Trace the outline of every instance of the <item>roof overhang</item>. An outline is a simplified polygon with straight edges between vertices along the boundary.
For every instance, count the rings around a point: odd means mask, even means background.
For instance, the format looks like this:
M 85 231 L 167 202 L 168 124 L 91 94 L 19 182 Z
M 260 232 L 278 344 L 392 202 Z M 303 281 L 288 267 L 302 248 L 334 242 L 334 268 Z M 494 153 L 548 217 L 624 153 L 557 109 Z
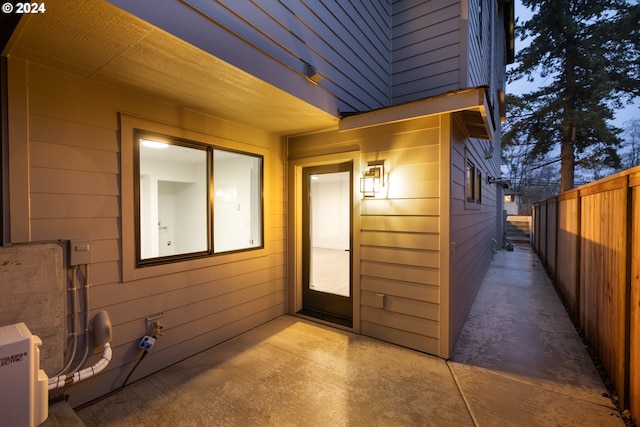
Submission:
M 470 137 L 489 140 L 493 140 L 495 132 L 495 125 L 492 119 L 490 106 L 486 94 L 486 88 L 471 88 L 448 93 L 381 109 L 346 116 L 341 119 L 339 126 L 339 131 L 348 131 L 427 117 L 442 114 L 458 114 L 465 126 Z
M 12 56 L 81 77 L 91 81 L 142 95 L 188 110 L 256 128 L 278 135 L 285 136 L 337 128 L 338 122 L 337 104 L 315 106 L 226 62 L 203 50 L 103 0 L 48 0 L 46 13 L 25 15 L 9 23 L 8 14 L 0 19 L 0 38 L 2 54 L 8 57 Z M 303 76 L 294 76 L 297 85 L 303 85 L 309 92 L 324 90 L 310 82 Z

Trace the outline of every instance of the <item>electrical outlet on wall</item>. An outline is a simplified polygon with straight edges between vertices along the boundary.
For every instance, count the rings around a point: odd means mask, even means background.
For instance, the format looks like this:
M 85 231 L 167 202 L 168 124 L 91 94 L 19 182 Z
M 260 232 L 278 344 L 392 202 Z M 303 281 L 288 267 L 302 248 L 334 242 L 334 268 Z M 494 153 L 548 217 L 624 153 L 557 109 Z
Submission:
M 145 323 L 147 334 L 152 335 L 157 334 L 162 335 L 162 331 L 164 330 L 164 324 L 161 319 L 163 318 L 165 312 L 160 312 L 155 314 L 147 316 L 145 319 Z

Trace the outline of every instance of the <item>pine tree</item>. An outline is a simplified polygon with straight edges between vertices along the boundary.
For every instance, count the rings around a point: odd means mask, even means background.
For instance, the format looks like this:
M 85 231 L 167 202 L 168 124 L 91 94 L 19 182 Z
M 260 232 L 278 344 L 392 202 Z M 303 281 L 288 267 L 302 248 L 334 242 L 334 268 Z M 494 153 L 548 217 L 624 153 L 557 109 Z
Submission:
M 575 167 L 577 163 L 590 164 L 597 156 L 598 164 L 619 168 L 620 160 L 617 150 L 621 143 L 620 130 L 609 123 L 613 119 L 614 111 L 640 94 L 640 8 L 638 1 L 612 0 L 522 0 L 523 5 L 534 11 L 532 18 L 519 27 L 521 40 L 530 39 L 531 43 L 516 54 L 516 67 L 509 71 L 510 82 L 525 78 L 532 80 L 537 73 L 550 84 L 515 98 L 517 114 L 504 139 L 505 143 L 527 142 L 532 146 L 531 156 L 543 157 L 560 145 L 561 169 L 560 192 L 573 188 Z

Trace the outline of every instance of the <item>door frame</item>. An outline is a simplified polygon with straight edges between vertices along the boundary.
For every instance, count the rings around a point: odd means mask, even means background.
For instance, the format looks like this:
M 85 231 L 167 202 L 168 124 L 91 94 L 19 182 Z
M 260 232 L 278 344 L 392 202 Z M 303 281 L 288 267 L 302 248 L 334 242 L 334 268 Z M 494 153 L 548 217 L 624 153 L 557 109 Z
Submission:
M 360 194 L 357 190 L 361 173 L 360 152 L 352 152 L 288 160 L 288 214 L 286 239 L 287 243 L 287 302 L 286 310 L 288 314 L 304 317 L 319 323 L 323 323 L 334 327 L 348 330 L 358 333 L 360 332 Z M 297 312 L 302 309 L 303 265 L 303 227 L 302 168 L 342 163 L 351 161 L 353 166 L 352 179 L 352 185 L 354 189 L 352 193 L 352 231 L 352 273 L 353 320 L 351 328 L 298 314 Z
M 351 274 L 353 262 L 352 251 L 353 242 L 352 231 L 353 226 L 352 222 L 353 168 L 353 163 L 349 161 L 342 163 L 318 166 L 304 167 L 303 172 L 302 194 L 304 202 L 303 207 L 303 281 L 302 297 L 304 314 L 322 318 L 326 315 L 335 319 L 337 324 L 348 321 L 351 327 L 353 314 L 353 278 Z M 312 213 L 313 209 L 311 177 L 315 175 L 331 174 L 332 173 L 348 173 L 347 183 L 349 187 L 347 197 L 349 214 L 347 219 L 348 223 L 348 247 L 344 250 L 348 251 L 348 296 L 338 295 L 324 291 L 312 289 L 310 282 L 315 275 L 312 271 L 314 247 L 312 237 L 314 233 L 311 229 L 316 220 Z

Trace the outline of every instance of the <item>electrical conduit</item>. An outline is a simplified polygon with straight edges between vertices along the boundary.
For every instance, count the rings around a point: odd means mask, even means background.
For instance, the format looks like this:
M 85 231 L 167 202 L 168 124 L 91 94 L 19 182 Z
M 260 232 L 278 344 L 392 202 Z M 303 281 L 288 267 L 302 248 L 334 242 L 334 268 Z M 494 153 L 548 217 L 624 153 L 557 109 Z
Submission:
M 48 384 L 48 389 L 52 390 L 66 386 L 92 377 L 104 370 L 111 360 L 112 356 L 112 351 L 110 342 L 112 339 L 112 325 L 108 313 L 104 309 L 95 315 L 93 323 L 93 334 L 94 342 L 98 345 L 103 344 L 103 354 L 99 361 L 93 366 L 64 375 L 60 375 L 49 379 Z
M 76 383 L 94 376 L 101 372 L 110 363 L 112 356 L 112 351 L 110 343 L 105 343 L 103 353 L 101 359 L 94 365 L 71 374 L 57 376 L 59 377 L 50 378 L 48 382 L 48 389 L 52 390 Z

